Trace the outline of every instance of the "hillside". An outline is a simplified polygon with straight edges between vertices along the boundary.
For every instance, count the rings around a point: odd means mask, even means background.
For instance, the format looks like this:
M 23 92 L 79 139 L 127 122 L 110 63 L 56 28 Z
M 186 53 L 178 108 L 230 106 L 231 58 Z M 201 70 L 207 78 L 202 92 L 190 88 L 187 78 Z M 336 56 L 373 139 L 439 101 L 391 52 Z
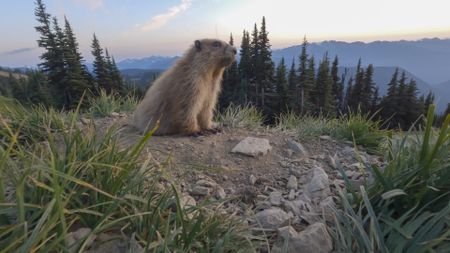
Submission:
M 363 60 L 363 65 L 371 63 L 375 66 L 399 66 L 409 71 L 429 83 L 436 84 L 446 81 L 450 78 L 448 71 L 450 68 L 450 39 L 424 39 L 415 41 L 377 41 L 368 43 L 358 42 L 325 41 L 318 43 L 311 43 L 308 48 L 308 53 L 318 59 L 322 59 L 326 51 L 330 57 L 339 56 L 340 66 L 355 66 L 359 58 Z M 283 56 L 289 64 L 293 58 L 297 61 L 301 50 L 301 45 L 298 45 L 273 51 L 272 55 L 274 60 L 277 64 Z
M 126 81 L 130 83 L 141 87 L 145 87 L 151 83 L 163 70 L 151 69 L 124 69 L 120 70 L 122 75 Z
M 158 56 L 151 56 L 149 57 L 137 59 L 126 59 L 118 62 L 117 64 L 118 68 L 122 70 L 127 69 L 161 69 L 163 70 L 169 68 L 174 62 L 176 60 L 180 57 L 176 56 L 170 57 Z

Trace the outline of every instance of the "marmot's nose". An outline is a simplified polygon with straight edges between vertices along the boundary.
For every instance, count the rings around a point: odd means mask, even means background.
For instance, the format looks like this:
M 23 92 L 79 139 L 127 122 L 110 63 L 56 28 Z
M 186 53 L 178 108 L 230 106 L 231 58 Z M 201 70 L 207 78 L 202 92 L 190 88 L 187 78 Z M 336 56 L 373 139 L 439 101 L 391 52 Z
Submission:
M 234 47 L 232 47 L 232 51 L 236 56 L 237 53 L 237 49 Z

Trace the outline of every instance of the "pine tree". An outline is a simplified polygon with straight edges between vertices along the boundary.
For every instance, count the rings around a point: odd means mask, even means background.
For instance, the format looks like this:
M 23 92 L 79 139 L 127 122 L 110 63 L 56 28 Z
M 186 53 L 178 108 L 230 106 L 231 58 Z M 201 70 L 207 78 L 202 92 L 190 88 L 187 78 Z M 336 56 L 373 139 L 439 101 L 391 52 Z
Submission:
M 417 86 L 415 80 L 410 80 L 410 81 L 406 88 L 405 95 L 405 114 L 404 118 L 405 126 L 403 127 L 410 127 L 418 118 L 423 110 L 423 109 L 418 98 L 417 97 Z
M 312 113 L 315 107 L 314 108 L 314 103 L 313 101 L 315 100 L 313 92 L 316 83 L 315 64 L 315 60 L 313 56 L 311 56 L 308 60 L 308 65 L 305 76 L 305 81 L 303 85 L 303 89 L 301 94 L 302 98 L 301 98 L 303 102 L 302 101 L 301 113 Z
M 238 69 L 240 80 L 238 89 L 237 94 L 237 100 L 239 104 L 246 104 L 251 101 L 249 101 L 250 84 L 250 80 L 252 77 L 252 63 L 251 56 L 250 41 L 250 37 L 248 32 L 244 30 L 240 49 L 240 60 L 238 65 Z
M 35 15 L 39 25 L 35 27 L 36 31 L 41 35 L 37 41 L 38 46 L 45 49 L 40 57 L 42 61 L 38 65 L 41 70 L 47 75 L 55 106 L 60 107 L 64 106 L 64 98 L 60 95 L 64 93 L 64 84 L 65 72 L 63 44 L 64 36 L 55 19 L 53 19 L 53 25 L 52 23 L 52 19 L 50 14 L 46 12 L 46 8 L 42 1 L 43 0 L 36 0 Z M 52 30 L 56 28 L 56 31 Z
M 297 110 L 302 113 L 304 113 L 311 108 L 307 106 L 310 105 L 309 96 L 311 92 L 314 82 L 307 82 L 308 76 L 308 67 L 311 67 L 308 62 L 307 48 L 308 44 L 307 40 L 305 35 L 302 45 L 301 53 L 299 57 L 299 65 L 298 74 L 299 72 L 297 92 L 296 93 L 299 99 L 298 98 Z
M 433 92 L 430 91 L 427 95 L 424 103 L 424 114 L 426 115 L 427 112 L 430 105 L 434 103 L 435 96 L 434 96 Z
M 313 92 L 314 102 L 316 114 L 317 113 L 328 115 L 335 115 L 336 112 L 335 109 L 334 101 L 332 93 L 332 78 L 330 74 L 329 61 L 328 56 L 326 53 L 322 61 L 319 65 L 316 82 Z
M 89 95 L 95 88 L 92 82 L 89 82 L 88 77 L 89 75 L 83 65 L 83 58 L 79 52 L 79 46 L 74 34 L 71 26 L 66 17 L 65 16 L 64 45 L 64 51 L 66 70 L 66 91 L 65 89 L 66 100 L 65 105 L 69 107 L 76 107 L 85 92 Z
M 343 92 L 344 88 L 343 86 L 343 82 L 339 76 L 339 71 L 338 66 L 339 62 L 337 54 L 333 61 L 331 69 L 332 85 L 332 92 L 334 99 L 334 104 L 336 105 L 337 113 L 340 111 L 343 103 Z
M 258 39 L 259 57 L 257 57 L 256 71 L 256 82 L 261 85 L 261 105 L 264 110 L 265 104 L 265 94 L 274 90 L 273 82 L 274 70 L 274 64 L 272 60 L 271 50 L 271 46 L 269 41 L 268 34 L 266 27 L 265 17 L 263 17 L 260 31 L 258 35 Z
M 288 82 L 286 78 L 286 67 L 284 58 L 282 58 L 277 68 L 276 73 L 275 84 L 276 82 L 276 90 L 277 94 L 276 99 L 277 103 L 273 103 L 276 104 L 276 109 L 275 114 L 279 114 L 287 111 L 288 109 L 289 102 L 288 89 Z
M 373 65 L 369 64 L 365 71 L 363 81 L 363 87 L 362 89 L 360 103 L 361 107 L 361 111 L 365 113 L 370 111 L 372 106 L 373 94 L 375 90 L 375 85 L 373 81 L 373 72 L 374 74 Z
M 110 56 L 109 52 L 107 48 L 105 48 L 105 64 L 109 78 L 111 83 L 111 87 L 112 91 L 118 94 L 122 94 L 125 92 L 125 88 L 123 83 L 123 79 L 116 65 L 114 58 Z
M 394 117 L 393 116 L 393 121 L 395 124 L 395 126 L 401 126 L 399 127 L 403 129 L 406 127 L 407 123 L 405 120 L 407 112 L 407 101 L 406 90 L 407 92 L 406 75 L 404 71 L 403 71 L 401 76 L 398 82 L 397 100 L 396 105 L 397 103 L 396 113 Z
M 354 84 L 352 88 L 352 91 L 351 96 L 349 100 L 349 108 L 351 111 L 355 111 L 359 109 L 362 97 L 364 83 L 364 70 L 361 66 L 361 59 L 359 59 L 358 62 L 355 74 Z
M 379 89 L 380 88 L 376 87 L 373 94 L 370 107 L 370 111 L 371 113 L 375 113 L 378 109 L 379 103 Z
M 231 66 L 227 68 L 224 72 L 223 79 L 222 91 L 219 98 L 219 109 L 222 110 L 227 108 L 231 103 L 236 104 L 239 82 L 239 76 L 237 63 L 233 62 Z M 230 34 L 229 44 L 234 47 L 234 40 L 232 34 Z
M 238 67 L 240 76 L 241 79 L 250 80 L 252 76 L 252 67 L 250 45 L 250 40 L 249 33 L 244 30 L 243 33 L 240 50 L 240 59 Z
M 97 81 L 98 88 L 103 89 L 109 94 L 112 92 L 111 80 L 109 75 L 107 66 L 105 58 L 103 54 L 103 50 L 100 45 L 100 44 L 94 32 L 92 46 L 92 53 L 94 57 L 94 64 L 93 62 L 96 83 Z
M 296 74 L 295 60 L 293 58 L 292 60 L 291 67 L 288 76 L 288 98 L 289 96 L 288 103 L 288 110 L 291 111 L 295 112 L 297 108 L 297 103 L 298 99 L 297 94 L 297 82 L 298 78 Z
M 343 105 L 344 111 L 351 111 L 350 106 L 353 88 L 353 77 L 350 77 L 348 81 L 347 87 L 344 100 L 344 104 Z

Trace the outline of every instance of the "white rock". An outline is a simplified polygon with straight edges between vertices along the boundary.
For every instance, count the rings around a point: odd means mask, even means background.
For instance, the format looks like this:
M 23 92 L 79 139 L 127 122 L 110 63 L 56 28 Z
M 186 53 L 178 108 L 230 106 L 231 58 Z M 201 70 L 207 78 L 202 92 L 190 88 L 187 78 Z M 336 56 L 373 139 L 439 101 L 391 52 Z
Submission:
M 326 226 L 322 223 L 314 223 L 299 233 L 291 226 L 283 227 L 278 230 L 278 241 L 274 245 L 271 252 L 274 253 L 279 253 L 283 252 L 290 253 L 327 253 L 331 252 L 333 248 L 332 239 L 327 231 Z M 286 241 L 287 248 L 285 252 L 283 249 L 284 245 Z
M 262 211 L 255 214 L 255 219 L 258 225 L 266 229 L 275 229 L 279 227 L 289 219 L 291 218 L 291 216 L 279 208 L 271 208 Z
M 249 178 L 249 181 L 251 185 L 254 185 L 256 183 L 257 179 L 252 173 Z
M 281 192 L 276 191 L 269 193 L 269 201 L 272 205 L 276 206 L 280 206 L 282 202 L 283 199 L 282 194 Z
M 89 125 L 93 122 L 89 119 L 84 117 L 81 117 L 80 120 L 82 124 L 87 125 Z
M 224 189 L 222 187 L 218 186 L 216 190 L 216 197 L 221 200 L 222 200 L 226 198 L 226 194 Z
M 302 144 L 299 143 L 291 139 L 288 139 L 287 142 L 289 148 L 297 154 L 303 155 L 304 156 L 308 156 L 308 152 L 307 151 Z
M 295 191 L 298 187 L 298 182 L 297 177 L 296 177 L 293 175 L 291 175 L 288 180 L 287 184 L 287 188 L 290 189 L 294 189 Z
M 295 190 L 291 189 L 288 195 L 288 200 L 292 201 L 293 200 L 295 199 Z
M 245 139 L 240 142 L 233 148 L 231 152 L 233 153 L 237 153 L 246 155 L 254 157 L 267 154 L 271 149 L 273 147 L 271 147 L 268 139 L 261 138 L 247 137 Z
M 325 171 L 321 168 L 320 167 L 316 167 L 313 171 L 313 176 L 311 180 L 305 187 L 305 193 L 312 201 L 317 203 L 324 199 L 330 195 L 329 180 L 328 176 Z
M 327 135 L 326 135 L 319 136 L 320 139 L 325 140 L 331 140 L 333 139 L 329 136 Z
M 121 115 L 120 114 L 116 112 L 112 112 L 111 115 L 113 117 L 120 117 Z

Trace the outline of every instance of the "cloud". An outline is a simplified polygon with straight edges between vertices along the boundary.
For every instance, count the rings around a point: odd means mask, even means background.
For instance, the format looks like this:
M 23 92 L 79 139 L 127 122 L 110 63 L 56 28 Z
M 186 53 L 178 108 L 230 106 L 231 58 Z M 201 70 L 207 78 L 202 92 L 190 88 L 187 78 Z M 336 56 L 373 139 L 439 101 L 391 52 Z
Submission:
M 180 4 L 175 6 L 173 6 L 170 8 L 164 13 L 159 14 L 154 16 L 146 23 L 142 25 L 138 25 L 137 27 L 142 31 L 146 32 L 155 30 L 163 26 L 172 19 L 176 17 L 179 14 L 185 11 L 191 6 L 192 2 L 192 0 L 182 0 Z
M 104 0 L 72 0 L 73 2 L 87 6 L 90 10 L 95 10 L 103 6 L 103 4 Z
M 9 51 L 3 52 L 2 55 L 15 55 L 27 52 L 32 51 L 36 49 L 36 47 L 30 47 L 28 48 L 22 48 L 16 49 Z

